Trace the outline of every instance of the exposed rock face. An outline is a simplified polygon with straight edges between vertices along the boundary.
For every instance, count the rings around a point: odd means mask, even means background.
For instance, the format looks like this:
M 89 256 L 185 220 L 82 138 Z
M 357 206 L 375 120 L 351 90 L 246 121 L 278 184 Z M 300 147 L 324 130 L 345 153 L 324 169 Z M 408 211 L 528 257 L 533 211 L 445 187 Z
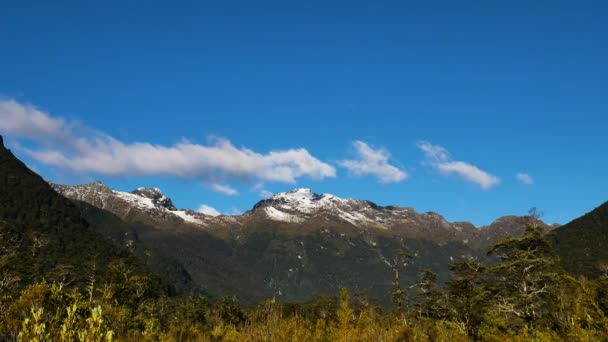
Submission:
M 102 183 L 98 181 L 82 185 L 72 186 L 55 184 L 51 184 L 56 191 L 71 199 L 86 202 L 102 209 L 107 210 L 124 219 L 131 220 L 137 220 L 138 218 L 145 222 L 154 221 L 184 222 L 204 226 L 206 215 L 189 210 L 178 210 L 173 204 L 171 199 L 163 194 L 159 188 L 139 188 L 131 192 L 124 192 L 113 190 Z
M 145 188 L 141 187 L 131 192 L 132 194 L 151 199 L 154 206 L 158 206 L 163 207 L 169 210 L 174 211 L 178 209 L 173 205 L 172 200 L 168 197 L 164 196 L 159 188 Z
M 284 230 L 303 230 L 299 228 L 338 226 L 386 235 L 396 235 L 408 238 L 429 240 L 442 244 L 450 242 L 458 242 L 481 248 L 507 236 L 521 235 L 530 217 L 507 216 L 499 218 L 490 225 L 478 228 L 468 222 L 448 222 L 439 214 L 434 212 L 420 213 L 409 207 L 389 206 L 382 207 L 368 200 L 345 199 L 329 194 L 317 194 L 310 189 L 302 188 L 277 194 L 254 205 L 252 209 L 241 215 L 221 215 L 216 217 L 189 210 L 177 210 L 170 198 L 166 196 L 157 188 L 139 188 L 131 192 L 114 191 L 99 181 L 82 185 L 72 186 L 52 184 L 53 188 L 70 199 L 83 201 L 111 212 L 124 219 L 163 222 L 179 222 L 201 228 L 221 229 L 222 225 L 231 226 L 246 226 L 256 222 L 273 221 Z M 548 230 L 555 227 L 545 225 Z

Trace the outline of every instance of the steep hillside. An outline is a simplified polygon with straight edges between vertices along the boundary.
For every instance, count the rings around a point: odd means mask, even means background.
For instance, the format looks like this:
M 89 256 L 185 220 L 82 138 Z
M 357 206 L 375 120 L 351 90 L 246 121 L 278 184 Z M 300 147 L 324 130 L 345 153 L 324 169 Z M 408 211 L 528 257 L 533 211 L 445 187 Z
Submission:
M 79 209 L 83 218 L 90 223 L 91 229 L 99 233 L 110 240 L 116 245 L 125 248 L 130 252 L 152 272 L 169 284 L 173 285 L 178 290 L 189 292 L 204 292 L 193 282 L 189 273 L 178 260 L 153 248 L 146 248 L 142 243 L 138 235 L 137 231 L 144 231 L 148 228 L 142 223 L 124 221 L 108 211 L 98 208 L 85 202 L 75 200 L 74 203 Z
M 581 275 L 592 278 L 596 278 L 602 274 L 607 274 L 608 270 L 608 201 L 594 209 L 594 210 L 577 219 L 554 230 L 551 239 L 555 249 L 560 258 L 560 263 L 565 270 L 571 273 Z
M 26 284 L 43 279 L 58 281 L 80 287 L 92 276 L 101 277 L 110 262 L 117 259 L 132 259 L 132 255 L 124 248 L 118 248 L 110 241 L 92 230 L 87 222 L 81 218 L 80 210 L 69 200 L 53 191 L 49 184 L 27 167 L 5 148 L 0 137 L 0 268 L 4 275 L 22 284 Z

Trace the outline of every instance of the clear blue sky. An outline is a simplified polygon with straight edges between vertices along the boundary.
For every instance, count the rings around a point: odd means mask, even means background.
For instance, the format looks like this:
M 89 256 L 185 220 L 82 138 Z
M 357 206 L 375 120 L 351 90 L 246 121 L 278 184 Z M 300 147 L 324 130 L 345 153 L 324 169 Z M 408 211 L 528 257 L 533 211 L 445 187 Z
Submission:
M 449 220 L 467 220 L 482 226 L 505 214 L 524 214 L 533 205 L 545 212 L 545 221 L 565 223 L 608 200 L 608 6 L 607 2 L 511 1 L 372 1 L 316 2 L 191 1 L 170 5 L 152 1 L 0 2 L 0 131 L 10 148 L 47 179 L 72 185 L 98 179 L 114 188 L 127 191 L 139 186 L 158 186 L 180 207 L 196 209 L 204 203 L 226 213 L 248 210 L 264 194 L 308 186 L 317 192 L 439 212 Z

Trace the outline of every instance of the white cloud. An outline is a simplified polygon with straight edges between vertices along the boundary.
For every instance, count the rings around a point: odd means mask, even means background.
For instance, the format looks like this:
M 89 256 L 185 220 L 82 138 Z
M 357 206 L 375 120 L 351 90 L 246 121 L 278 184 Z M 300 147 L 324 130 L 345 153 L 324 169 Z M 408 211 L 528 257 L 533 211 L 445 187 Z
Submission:
M 417 143 L 417 147 L 423 151 L 427 160 L 431 160 L 437 162 L 445 162 L 451 159 L 449 152 L 444 147 L 437 145 L 433 145 L 428 142 L 423 141 Z
M 476 166 L 462 161 L 453 161 L 452 158 L 447 149 L 441 146 L 432 144 L 425 141 L 417 142 L 417 147 L 425 153 L 425 162 L 436 169 L 441 173 L 445 175 L 454 174 L 485 189 L 489 189 L 499 184 L 501 179 L 487 172 L 480 169 Z
M 260 183 L 262 182 L 255 184 L 251 189 L 252 192 L 257 192 L 259 196 L 263 198 L 264 199 L 266 199 L 274 195 L 273 194 L 273 193 L 264 188 L 264 183 Z
M 359 176 L 370 175 L 374 176 L 382 183 L 390 183 L 404 181 L 409 176 L 406 172 L 388 163 L 391 154 L 385 149 L 373 149 L 366 143 L 362 141 L 355 141 L 353 145 L 359 158 L 355 160 L 342 160 L 338 164 L 347 169 L 352 175 Z
M 214 208 L 210 206 L 204 204 L 199 207 L 198 212 L 200 212 L 200 213 L 212 216 L 218 216 L 222 214 Z
M 226 195 L 233 196 L 238 194 L 238 191 L 230 186 L 216 183 L 215 183 L 204 185 L 212 190 Z
M 243 147 L 237 148 L 227 139 L 213 138 L 205 145 L 183 141 L 171 146 L 167 146 L 144 142 L 123 142 L 111 136 L 53 116 L 30 105 L 19 103 L 13 100 L 0 100 L 0 133 L 8 134 L 16 138 L 22 138 L 38 143 L 37 149 L 22 148 L 23 152 L 41 163 L 80 173 L 94 173 L 113 176 L 171 176 L 185 178 L 199 179 L 211 184 L 235 180 L 246 181 L 257 180 L 273 182 L 295 183 L 297 178 L 306 177 L 319 180 L 330 177 L 335 177 L 335 168 L 319 160 L 302 148 L 274 151 L 263 154 Z
M 58 118 L 53 118 L 31 105 L 23 105 L 11 99 L 5 100 L 0 98 L 0 132 L 7 132 L 17 136 L 33 139 L 61 139 L 66 125 L 65 120 Z
M 227 215 L 239 215 L 243 214 L 243 211 L 236 207 L 232 207 L 229 211 L 226 212 Z
M 265 189 L 263 189 L 259 191 L 259 195 L 264 199 L 267 199 L 273 196 L 274 195 L 273 192 L 269 191 Z
M 450 174 L 454 173 L 468 181 L 472 182 L 479 185 L 484 189 L 488 189 L 496 185 L 501 181 L 496 177 L 484 171 L 473 165 L 460 161 L 454 161 L 452 162 L 446 162 L 438 164 L 437 166 L 440 171 L 445 174 Z
M 534 181 L 532 177 L 525 173 L 517 173 L 516 175 L 516 179 L 520 182 L 526 185 L 530 185 L 534 184 Z

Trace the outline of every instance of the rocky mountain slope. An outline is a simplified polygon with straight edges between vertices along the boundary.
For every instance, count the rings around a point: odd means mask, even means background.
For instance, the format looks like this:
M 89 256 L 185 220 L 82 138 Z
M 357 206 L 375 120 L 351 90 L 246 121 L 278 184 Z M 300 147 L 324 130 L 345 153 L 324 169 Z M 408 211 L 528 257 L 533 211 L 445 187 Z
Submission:
M 220 234 L 230 231 L 248 230 L 258 222 L 268 222 L 285 228 L 282 232 L 294 233 L 311 231 L 326 225 L 336 226 L 386 235 L 396 234 L 403 237 L 430 240 L 442 244 L 450 242 L 460 242 L 482 248 L 503 237 L 522 233 L 528 217 L 506 216 L 498 219 L 488 226 L 477 228 L 469 222 L 448 222 L 440 215 L 434 212 L 420 213 L 409 207 L 390 206 L 382 207 L 368 200 L 345 199 L 329 194 L 318 194 L 309 189 L 301 188 L 277 194 L 254 205 L 252 209 L 241 215 L 227 215 L 212 216 L 186 209 L 177 209 L 170 198 L 165 195 L 157 188 L 139 188 L 130 192 L 114 191 L 99 181 L 87 184 L 74 186 L 51 184 L 56 191 L 71 199 L 86 202 L 97 207 L 111 212 L 125 220 L 149 223 L 162 227 L 196 227 Z
M 447 265 L 454 261 L 473 258 L 484 259 L 486 247 L 501 237 L 521 234 L 529 217 L 503 217 L 486 227 L 477 228 L 468 222 L 449 222 L 435 212 L 418 213 L 412 208 L 393 206 L 381 207 L 367 200 L 345 199 L 329 194 L 318 194 L 309 189 L 299 189 L 277 194 L 256 204 L 244 214 L 231 216 L 212 216 L 174 207 L 172 200 L 156 188 L 139 188 L 129 193 L 113 190 L 99 182 L 77 186 L 51 184 L 60 193 L 73 200 L 82 201 L 111 212 L 127 222 L 143 224 L 136 232 L 144 247 L 156 250 L 179 261 L 191 276 L 195 283 L 215 295 L 238 295 L 240 299 L 248 303 L 272 297 L 292 301 L 307 300 L 318 295 L 335 293 L 340 287 L 345 286 L 356 292 L 366 292 L 387 306 L 393 285 L 393 267 L 400 267 L 403 284 L 414 282 L 419 269 L 430 269 L 444 279 L 448 277 Z M 406 263 L 396 263 L 396 256 L 402 251 L 408 251 L 414 258 Z

